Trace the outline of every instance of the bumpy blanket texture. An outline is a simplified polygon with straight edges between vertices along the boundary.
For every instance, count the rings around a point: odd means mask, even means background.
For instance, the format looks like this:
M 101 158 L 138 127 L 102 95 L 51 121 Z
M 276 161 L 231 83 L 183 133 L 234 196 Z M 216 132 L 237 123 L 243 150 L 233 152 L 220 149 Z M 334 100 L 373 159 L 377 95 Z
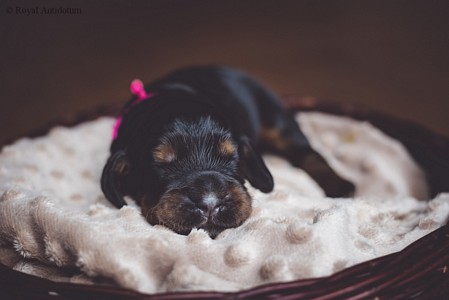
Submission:
M 226 230 L 213 240 L 202 230 L 194 230 L 187 236 L 178 235 L 163 227 L 149 225 L 141 215 L 138 207 L 128 198 L 130 205 L 119 210 L 112 207 L 103 196 L 99 184 L 100 175 L 107 156 L 114 119 L 105 117 L 70 128 L 57 127 L 44 137 L 20 140 L 2 150 L 0 157 L 0 262 L 16 270 L 59 281 L 105 284 L 113 284 L 147 293 L 174 291 L 207 290 L 234 291 L 268 283 L 329 275 L 352 265 L 400 250 L 414 241 L 441 226 L 447 221 L 449 213 L 449 194 L 441 194 L 429 202 L 421 201 L 429 196 L 425 176 L 401 144 L 382 133 L 368 123 L 317 113 L 299 113 L 297 119 L 316 150 L 322 154 L 339 174 L 354 183 L 357 188 L 354 198 L 340 199 L 326 198 L 317 184 L 304 171 L 292 167 L 283 159 L 272 156 L 264 156 L 275 178 L 275 190 L 269 194 L 264 194 L 248 186 L 249 192 L 253 196 L 254 210 L 250 218 L 239 228 Z

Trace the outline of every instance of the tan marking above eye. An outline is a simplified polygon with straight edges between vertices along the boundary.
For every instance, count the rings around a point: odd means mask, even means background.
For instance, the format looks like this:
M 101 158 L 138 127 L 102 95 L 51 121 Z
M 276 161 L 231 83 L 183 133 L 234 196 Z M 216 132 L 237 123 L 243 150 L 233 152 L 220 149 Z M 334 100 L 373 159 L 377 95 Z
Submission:
M 158 162 L 163 163 L 169 163 L 174 161 L 177 157 L 175 150 L 170 144 L 160 144 L 155 150 L 153 154 L 154 159 Z
M 232 155 L 236 153 L 237 151 L 237 149 L 235 145 L 232 141 L 228 140 L 223 140 L 225 141 L 221 141 L 219 146 L 220 148 L 220 152 L 225 155 Z

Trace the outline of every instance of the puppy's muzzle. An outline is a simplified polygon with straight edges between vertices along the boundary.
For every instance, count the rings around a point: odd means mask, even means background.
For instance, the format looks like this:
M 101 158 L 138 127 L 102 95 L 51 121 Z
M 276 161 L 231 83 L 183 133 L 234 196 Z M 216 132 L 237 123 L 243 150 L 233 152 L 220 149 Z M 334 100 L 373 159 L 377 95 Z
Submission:
M 204 171 L 185 176 L 185 178 L 172 186 L 161 198 L 158 204 L 154 207 L 148 206 L 143 202 L 142 207 L 145 215 L 151 224 L 161 224 L 181 234 L 187 234 L 194 228 L 201 228 L 206 230 L 213 238 L 225 229 L 239 226 L 248 218 L 251 213 L 252 208 L 251 203 L 251 198 L 242 184 L 234 179 L 218 172 L 210 171 Z
M 244 191 L 243 187 L 229 178 L 217 172 L 206 171 L 201 173 L 187 184 L 189 187 L 183 192 L 189 197 L 186 201 L 194 203 L 196 207 L 196 213 L 200 214 L 202 221 L 197 227 L 201 228 L 220 224 L 220 220 L 223 214 L 233 209 L 239 209 L 240 203 L 239 205 L 240 199 L 235 199 L 241 197 L 246 198 L 246 193 L 239 194 L 233 193 L 231 187 Z

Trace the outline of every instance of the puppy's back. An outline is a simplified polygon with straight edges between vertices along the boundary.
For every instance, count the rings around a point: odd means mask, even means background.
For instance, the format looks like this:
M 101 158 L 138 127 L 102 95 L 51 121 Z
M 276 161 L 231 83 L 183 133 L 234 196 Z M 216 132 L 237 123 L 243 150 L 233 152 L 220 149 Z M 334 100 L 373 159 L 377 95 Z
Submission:
M 238 135 L 244 135 L 256 141 L 261 129 L 261 124 L 266 123 L 264 119 L 264 115 L 267 111 L 274 112 L 282 110 L 280 103 L 275 95 L 269 90 L 263 86 L 253 78 L 241 71 L 226 67 L 210 66 L 201 66 L 181 69 L 169 74 L 161 79 L 154 82 L 149 88 L 155 90 L 179 87 L 183 85 L 190 88 L 197 93 L 206 101 L 217 108 L 223 115 L 227 117 L 229 122 Z

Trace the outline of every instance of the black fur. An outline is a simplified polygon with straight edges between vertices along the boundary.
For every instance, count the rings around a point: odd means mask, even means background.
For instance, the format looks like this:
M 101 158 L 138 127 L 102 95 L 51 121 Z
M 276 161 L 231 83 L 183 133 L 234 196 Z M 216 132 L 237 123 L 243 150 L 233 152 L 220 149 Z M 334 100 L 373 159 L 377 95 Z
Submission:
M 198 67 L 177 71 L 147 86 L 145 91 L 155 93 L 150 99 L 132 107 L 133 99 L 125 106 L 123 119 L 117 138 L 111 145 L 111 156 L 105 166 L 102 177 L 102 188 L 107 198 L 117 207 L 125 206 L 124 195 L 129 195 L 141 205 L 144 215 L 151 224 L 162 224 L 185 235 L 194 227 L 206 229 L 211 236 L 215 236 L 224 229 L 239 226 L 251 213 L 251 200 L 243 184 L 245 180 L 264 193 L 273 190 L 273 179 L 260 154 L 261 148 L 286 157 L 293 165 L 305 168 L 318 182 L 330 196 L 341 196 L 352 191 L 354 186 L 338 177 L 311 147 L 292 116 L 281 104 L 275 95 L 252 78 L 239 71 L 221 67 Z

